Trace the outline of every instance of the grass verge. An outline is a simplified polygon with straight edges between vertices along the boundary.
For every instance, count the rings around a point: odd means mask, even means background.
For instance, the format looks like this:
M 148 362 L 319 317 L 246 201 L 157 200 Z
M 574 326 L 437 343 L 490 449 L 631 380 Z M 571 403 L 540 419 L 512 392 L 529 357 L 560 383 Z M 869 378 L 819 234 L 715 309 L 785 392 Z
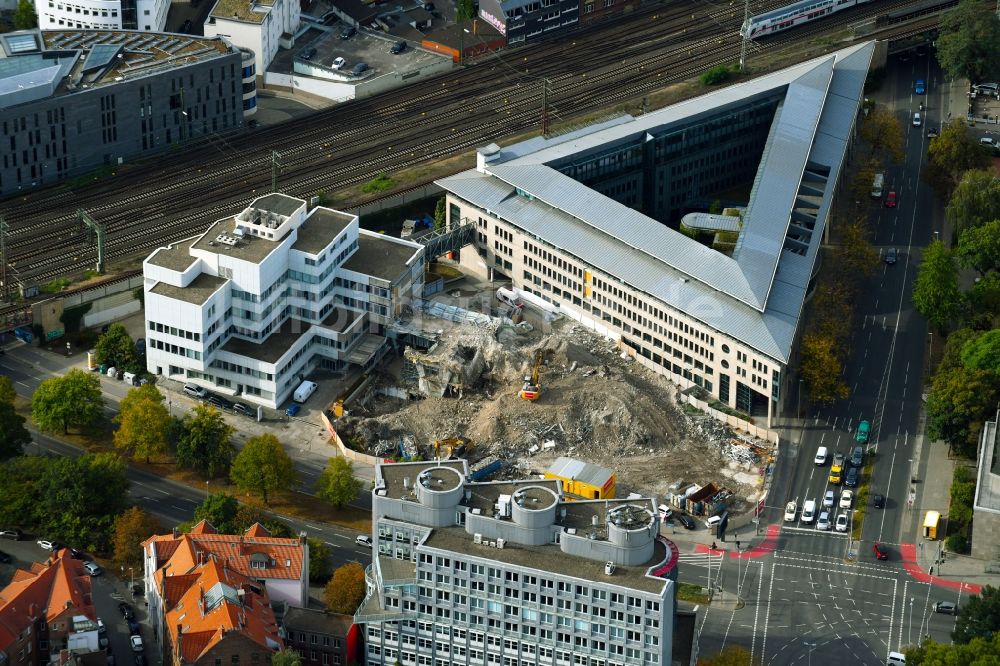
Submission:
M 707 604 L 710 600 L 708 595 L 702 586 L 695 584 L 681 582 L 677 584 L 676 595 L 678 600 L 692 603 Z

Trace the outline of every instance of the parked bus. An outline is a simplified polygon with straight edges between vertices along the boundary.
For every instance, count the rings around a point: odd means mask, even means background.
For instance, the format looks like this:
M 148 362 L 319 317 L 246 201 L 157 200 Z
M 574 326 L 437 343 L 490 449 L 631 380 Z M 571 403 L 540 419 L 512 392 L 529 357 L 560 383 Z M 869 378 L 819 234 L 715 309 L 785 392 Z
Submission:
M 923 527 L 923 536 L 927 539 L 936 540 L 937 536 L 940 519 L 940 513 L 936 511 L 926 511 Z

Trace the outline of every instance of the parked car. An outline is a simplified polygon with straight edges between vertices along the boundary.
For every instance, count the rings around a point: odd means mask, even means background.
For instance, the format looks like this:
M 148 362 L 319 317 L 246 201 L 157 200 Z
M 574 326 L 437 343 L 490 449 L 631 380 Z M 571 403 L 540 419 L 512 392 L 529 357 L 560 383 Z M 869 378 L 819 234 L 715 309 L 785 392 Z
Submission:
M 74 559 L 81 560 L 85 558 L 85 553 L 74 548 L 69 548 L 71 558 Z
M 137 635 L 131 635 L 130 638 L 130 642 L 133 652 L 139 653 L 143 652 L 144 648 L 141 636 Z
M 134 612 L 131 605 L 126 602 L 121 602 L 118 606 L 120 612 L 123 618 L 127 621 L 134 620 L 135 616 Z
M 935 612 L 953 615 L 959 615 L 959 606 L 953 602 L 943 601 L 938 601 L 933 604 L 933 609 Z
M 301 58 L 305 60 L 311 60 L 315 55 L 317 51 L 315 47 L 309 47 L 304 49 L 301 54 Z
M 244 415 L 250 417 L 256 417 L 256 410 L 251 409 L 247 404 L 237 402 L 233 404 L 232 410 L 234 413 Z
M 671 519 L 673 515 L 673 511 L 665 504 L 661 504 L 658 508 L 659 514 L 661 521 L 666 521 Z
M 203 399 L 208 396 L 208 392 L 206 389 L 194 384 L 188 383 L 183 386 L 182 391 L 189 396 L 199 399 Z
M 367 63 L 363 62 L 359 62 L 353 67 L 351 71 L 352 75 L 356 76 L 360 76 L 362 74 L 367 71 L 368 67 Z
M 844 490 L 841 494 L 839 502 L 839 508 L 844 509 L 850 509 L 852 505 L 853 501 L 853 491 L 849 490 Z
M 339 36 L 343 40 L 349 39 L 354 36 L 357 32 L 356 28 L 352 26 L 346 26 L 341 32 Z
M 936 128 L 930 127 L 927 130 L 927 137 L 930 138 L 935 138 L 940 135 L 939 134 L 938 130 Z
M 816 529 L 825 531 L 831 529 L 830 514 L 826 511 L 822 511 L 819 516 L 818 521 L 817 519 Z
M 232 402 L 220 396 L 214 394 L 210 394 L 206 401 L 209 404 L 214 406 L 223 411 L 231 410 L 233 406 Z
M 4 564 L 11 563 L 12 559 L 10 555 L 5 552 L 1 551 L 0 552 L 0 563 L 6 563 Z
M 103 635 L 107 633 L 107 628 L 103 621 L 99 618 L 97 621 L 99 635 Z
M 401 54 L 406 50 L 407 46 L 407 42 L 401 40 L 395 42 L 390 49 L 390 54 Z
M 849 519 L 847 513 L 843 512 L 837 516 L 835 523 L 835 530 L 839 532 L 846 532 L 848 528 L 848 521 Z
M 373 543 L 371 537 L 367 535 L 358 535 L 356 538 L 356 543 L 363 546 L 372 547 Z
M 887 196 L 885 203 L 885 207 L 891 208 L 895 208 L 897 205 L 897 193 L 894 191 L 890 191 Z
M 36 544 L 44 550 L 48 550 L 50 551 L 57 550 L 59 546 L 57 542 L 44 539 L 40 539 L 36 541 Z
M 301 405 L 297 403 L 293 402 L 286 408 L 285 412 L 286 416 L 293 417 L 299 413 L 301 409 Z
M 689 530 L 693 530 L 696 526 L 695 521 L 685 514 L 678 514 L 677 518 L 684 528 Z
M 16 528 L 7 528 L 0 531 L 0 537 L 7 539 L 14 540 L 21 540 L 24 535 L 20 529 Z
M 795 501 L 791 501 L 786 504 L 784 515 L 784 522 L 794 522 L 796 518 L 797 510 L 797 505 Z
M 93 561 L 86 561 L 82 564 L 90 576 L 98 576 L 102 574 L 102 568 Z
M 346 60 L 342 57 L 338 57 L 333 60 L 332 67 L 335 70 L 340 70 L 346 65 Z
M 885 497 L 881 494 L 873 494 L 873 504 L 874 508 L 878 508 L 880 509 L 884 508 L 885 502 Z
M 884 561 L 888 560 L 889 556 L 888 551 L 881 547 L 879 543 L 875 542 L 873 545 L 873 553 L 874 557 L 878 560 Z

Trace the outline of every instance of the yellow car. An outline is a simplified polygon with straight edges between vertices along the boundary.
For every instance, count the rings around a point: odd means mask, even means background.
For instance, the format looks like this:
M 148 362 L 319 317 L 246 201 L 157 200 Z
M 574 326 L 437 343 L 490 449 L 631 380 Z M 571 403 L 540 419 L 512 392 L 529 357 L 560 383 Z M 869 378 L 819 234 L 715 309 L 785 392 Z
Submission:
M 841 484 L 842 480 L 842 467 L 838 465 L 833 465 L 830 472 L 829 477 L 829 483 L 837 485 Z

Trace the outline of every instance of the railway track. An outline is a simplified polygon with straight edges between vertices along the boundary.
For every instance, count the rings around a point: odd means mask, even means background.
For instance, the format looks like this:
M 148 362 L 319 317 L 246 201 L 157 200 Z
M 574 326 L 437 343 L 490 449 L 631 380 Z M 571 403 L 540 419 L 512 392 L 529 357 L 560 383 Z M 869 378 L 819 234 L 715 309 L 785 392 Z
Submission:
M 691 14 L 690 7 L 663 6 L 638 12 L 620 24 L 597 26 L 579 31 L 564 41 L 487 57 L 472 66 L 437 77 L 415 87 L 349 103 L 310 115 L 297 123 L 207 139 L 200 144 L 125 167 L 109 179 L 72 191 L 50 187 L 1 204 L 0 209 L 13 229 L 7 248 L 15 269 L 39 282 L 80 271 L 93 264 L 94 249 L 83 247 L 74 210 L 82 207 L 108 228 L 107 260 L 111 262 L 193 234 L 269 189 L 271 150 L 281 152 L 281 190 L 299 196 L 365 182 L 378 172 L 394 172 L 526 130 L 538 124 L 542 79 L 549 79 L 553 112 L 557 117 L 592 111 L 652 92 L 669 83 L 689 79 L 715 64 L 734 61 L 739 51 L 738 29 L 743 12 L 729 6 Z M 810 38 L 809 25 L 758 45 L 762 49 Z M 907 2 L 879 3 L 878 14 Z M 846 11 L 853 23 L 862 14 Z

